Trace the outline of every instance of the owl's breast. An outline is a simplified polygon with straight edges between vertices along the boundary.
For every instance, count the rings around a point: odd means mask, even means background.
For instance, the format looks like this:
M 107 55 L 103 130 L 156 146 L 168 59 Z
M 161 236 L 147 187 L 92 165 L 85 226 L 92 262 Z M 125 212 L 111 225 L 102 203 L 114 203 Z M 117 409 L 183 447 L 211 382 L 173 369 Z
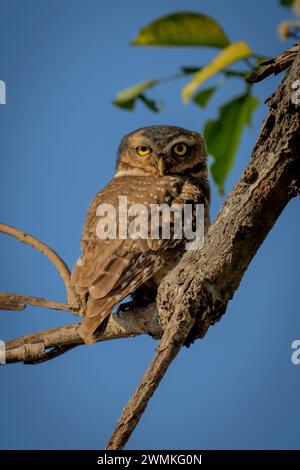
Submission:
M 126 176 L 114 178 L 111 183 L 111 189 L 115 188 L 114 192 L 117 197 L 121 195 L 127 197 L 128 203 L 139 203 L 147 205 L 155 203 L 160 204 L 165 203 L 169 204 L 173 199 L 177 197 L 180 193 L 184 183 L 184 178 L 180 176 L 168 176 L 162 177 L 154 175 L 150 176 L 138 176 L 134 177 Z

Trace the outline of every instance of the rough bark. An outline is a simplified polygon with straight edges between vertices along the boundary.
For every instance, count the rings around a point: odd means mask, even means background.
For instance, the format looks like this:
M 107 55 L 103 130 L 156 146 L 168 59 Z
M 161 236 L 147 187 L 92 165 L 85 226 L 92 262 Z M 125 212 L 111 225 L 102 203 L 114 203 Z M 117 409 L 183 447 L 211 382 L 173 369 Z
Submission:
M 262 63 L 260 67 L 257 71 L 253 72 L 247 80 L 248 83 L 256 83 L 261 81 L 273 74 L 276 75 L 286 69 L 292 64 L 296 57 L 299 51 L 299 44 L 297 44 L 292 47 L 281 54 L 275 58 L 266 61 Z
M 300 161 L 300 107 L 292 102 L 293 84 L 300 76 L 300 59 L 299 53 L 292 68 L 277 90 L 268 101 L 270 110 L 263 125 L 260 136 L 253 150 L 251 160 L 240 179 L 226 200 L 216 220 L 209 230 L 201 253 L 187 252 L 182 259 L 180 264 L 165 278 L 160 287 L 157 301 L 159 316 L 167 323 L 169 319 L 178 308 L 182 311 L 186 310 L 196 317 L 196 324 L 191 335 L 190 340 L 204 335 L 208 327 L 219 319 L 236 290 L 250 262 L 289 200 L 299 193 Z

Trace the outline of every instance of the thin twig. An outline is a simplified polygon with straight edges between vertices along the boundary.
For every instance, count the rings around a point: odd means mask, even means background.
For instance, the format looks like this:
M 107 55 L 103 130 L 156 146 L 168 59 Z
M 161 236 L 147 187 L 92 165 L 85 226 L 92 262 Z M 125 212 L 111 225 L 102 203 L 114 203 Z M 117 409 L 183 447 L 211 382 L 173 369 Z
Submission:
M 29 305 L 48 308 L 54 310 L 68 311 L 71 312 L 75 315 L 79 315 L 79 307 L 74 307 L 61 302 L 54 301 L 42 298 L 24 295 L 10 293 L 4 292 L 0 292 L 0 310 L 23 310 L 27 304 Z M 18 308 L 18 306 L 23 306 L 23 308 Z M 10 306 L 12 308 L 6 308 Z
M 79 305 L 79 300 L 77 295 L 71 283 L 70 276 L 70 272 L 66 264 L 58 254 L 52 249 L 47 245 L 31 235 L 28 234 L 13 227 L 0 223 L 0 232 L 7 234 L 16 238 L 22 242 L 27 244 L 33 247 L 39 251 L 47 257 L 57 269 L 64 282 L 66 288 L 67 294 L 67 303 L 75 307 Z
M 292 64 L 296 57 L 299 51 L 299 44 L 296 44 L 291 48 L 285 51 L 277 57 L 266 61 L 261 64 L 258 70 L 256 70 L 247 78 L 247 82 L 251 84 L 262 81 L 269 76 L 273 74 L 276 75 L 286 69 Z
M 22 311 L 26 308 L 26 304 L 18 303 L 9 303 L 1 302 L 0 305 L 0 310 L 13 311 Z

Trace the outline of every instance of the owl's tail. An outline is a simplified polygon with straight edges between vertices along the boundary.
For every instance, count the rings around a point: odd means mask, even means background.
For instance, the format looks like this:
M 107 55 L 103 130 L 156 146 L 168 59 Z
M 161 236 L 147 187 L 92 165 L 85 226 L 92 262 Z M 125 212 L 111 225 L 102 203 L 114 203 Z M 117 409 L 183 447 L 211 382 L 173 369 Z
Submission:
M 111 313 L 112 307 L 109 302 L 106 301 L 109 299 L 95 299 L 89 298 L 86 307 L 85 313 L 82 320 L 79 331 L 82 338 L 86 344 L 92 344 L 96 342 L 103 333 L 107 325 L 108 320 Z

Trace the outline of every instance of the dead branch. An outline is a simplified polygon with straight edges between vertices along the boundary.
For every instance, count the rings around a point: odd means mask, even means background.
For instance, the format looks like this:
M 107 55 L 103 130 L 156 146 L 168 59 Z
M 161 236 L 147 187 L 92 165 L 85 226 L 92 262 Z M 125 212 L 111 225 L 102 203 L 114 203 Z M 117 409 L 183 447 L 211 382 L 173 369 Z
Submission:
M 4 301 L 2 302 L 1 300 L 0 306 L 0 310 L 13 311 L 22 311 L 26 308 L 26 304 L 22 303 L 7 303 Z
M 253 72 L 247 80 L 247 82 L 253 84 L 261 81 L 273 74 L 276 75 L 291 66 L 297 55 L 299 51 L 299 44 L 296 44 L 291 48 L 285 51 L 277 57 L 267 61 L 263 62 L 257 71 Z
M 78 307 L 79 301 L 77 294 L 75 292 L 70 279 L 70 272 L 66 264 L 58 254 L 52 249 L 44 243 L 38 239 L 24 232 L 12 227 L 5 224 L 0 223 L 0 232 L 7 234 L 16 238 L 22 242 L 27 244 L 33 247 L 39 251 L 46 256 L 49 260 L 56 268 L 63 280 L 66 288 L 67 296 L 67 303 L 71 306 Z
M 84 344 L 79 331 L 80 323 L 73 324 L 43 331 L 21 337 L 17 339 L 9 341 L 5 344 L 6 348 L 6 364 L 18 362 L 23 362 L 29 364 L 35 364 L 49 360 L 77 346 Z M 132 337 L 142 334 L 148 334 L 155 338 L 160 338 L 162 335 L 162 330 L 158 322 L 156 314 L 156 305 L 153 303 L 141 308 L 132 308 L 124 311 L 121 309 L 110 317 L 104 333 L 98 337 L 97 342 L 123 338 Z
M 75 315 L 79 315 L 79 306 L 73 307 L 64 303 L 50 300 L 42 298 L 4 292 L 0 292 L 0 310 L 25 310 L 26 305 L 30 305 L 39 307 L 43 307 L 55 310 L 66 311 L 72 312 Z
M 195 318 L 191 317 L 188 311 L 177 310 L 176 314 L 173 315 L 165 330 L 155 355 L 144 375 L 140 383 L 124 409 L 120 418 L 106 448 L 108 450 L 122 449 L 126 443 L 140 419 L 151 397 L 158 386 L 167 369 L 182 347 L 194 323 Z

